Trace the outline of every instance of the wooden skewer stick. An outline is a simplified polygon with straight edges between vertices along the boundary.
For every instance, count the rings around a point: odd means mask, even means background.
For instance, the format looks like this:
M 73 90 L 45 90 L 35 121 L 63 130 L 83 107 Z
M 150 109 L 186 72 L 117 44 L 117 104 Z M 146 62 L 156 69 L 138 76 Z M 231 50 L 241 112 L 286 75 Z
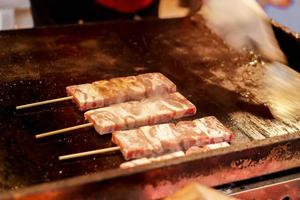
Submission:
M 93 123 L 88 123 L 80 125 L 79 125 L 66 128 L 53 131 L 39 134 L 35 136 L 37 139 L 46 137 L 59 134 L 67 132 L 74 130 L 80 129 L 93 126 Z
M 57 158 L 60 160 L 65 160 L 72 159 L 76 158 L 89 156 L 92 155 L 101 154 L 109 152 L 119 151 L 120 149 L 120 147 L 118 146 L 114 146 L 116 147 L 113 147 L 102 149 L 93 150 L 79 153 L 71 154 L 60 156 Z
M 68 97 L 56 98 L 58 99 L 47 100 L 39 102 L 32 103 L 18 106 L 16 106 L 16 110 L 24 109 L 27 108 L 41 105 L 53 103 L 58 102 L 70 100 L 74 99 L 73 98 L 73 96 L 66 96 Z

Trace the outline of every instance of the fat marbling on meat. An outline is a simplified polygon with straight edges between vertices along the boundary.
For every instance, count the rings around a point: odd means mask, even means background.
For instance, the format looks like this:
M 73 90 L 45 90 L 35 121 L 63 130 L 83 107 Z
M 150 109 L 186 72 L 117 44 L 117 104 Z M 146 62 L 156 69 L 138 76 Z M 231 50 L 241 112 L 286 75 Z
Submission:
M 114 131 L 130 129 L 142 126 L 168 122 L 174 119 L 178 119 L 184 117 L 194 115 L 196 112 L 196 107 L 188 100 L 183 96 L 177 92 L 175 93 L 167 94 L 163 96 L 157 97 L 157 96 L 144 99 L 137 101 L 133 101 L 117 104 L 112 105 L 107 107 L 92 110 L 85 112 L 85 119 L 92 123 L 93 123 L 95 130 L 100 134 L 106 134 Z
M 179 151 L 185 151 L 194 146 L 201 147 L 207 145 L 225 141 L 230 142 L 233 137 L 233 133 L 222 125 L 215 117 L 206 117 L 190 121 L 178 122 L 176 125 L 172 123 L 155 125 L 153 126 L 146 126 L 131 130 L 123 131 L 116 131 L 112 133 L 112 141 L 119 146 L 124 158 L 127 160 L 144 157 L 150 157 L 159 156 L 163 154 Z M 217 135 L 213 127 L 210 126 L 203 128 L 208 120 L 210 124 L 215 124 L 219 125 L 215 129 L 219 131 Z
M 144 98 L 155 96 L 160 96 L 165 94 L 170 93 L 176 92 L 176 85 L 171 81 L 167 77 L 160 73 L 148 73 L 135 76 L 122 77 L 114 78 L 107 80 L 96 81 L 96 82 L 70 86 L 66 87 L 67 95 L 72 96 L 74 101 L 78 106 L 80 110 L 85 110 L 107 106 L 112 104 L 124 102 L 134 100 L 140 100 Z
M 226 142 L 220 142 L 222 143 L 209 144 L 202 147 L 194 146 L 190 148 L 185 152 L 181 151 L 178 151 L 159 156 L 148 158 L 141 158 L 125 162 L 120 165 L 120 168 L 125 169 L 134 167 L 139 166 L 145 165 L 157 162 L 161 162 L 181 157 L 186 156 L 193 154 L 197 154 L 209 151 L 210 150 L 228 147 L 230 146 L 230 144 Z

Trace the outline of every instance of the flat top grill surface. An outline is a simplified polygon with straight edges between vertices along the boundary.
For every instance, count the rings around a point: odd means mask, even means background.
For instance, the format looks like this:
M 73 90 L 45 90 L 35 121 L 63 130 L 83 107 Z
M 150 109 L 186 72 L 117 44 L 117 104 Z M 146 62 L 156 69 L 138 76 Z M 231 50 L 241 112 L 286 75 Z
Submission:
M 96 24 L 4 32 L 0 33 L 0 76 L 0 191 L 12 190 L 40 183 L 63 179 L 70 177 L 117 168 L 124 160 L 119 152 L 93 157 L 64 162 L 58 161 L 57 157 L 61 155 L 112 146 L 110 135 L 100 136 L 92 128 L 75 131 L 71 133 L 40 140 L 34 138 L 35 134 L 71 126 L 83 123 L 83 115 L 72 102 L 64 102 L 18 111 L 14 110 L 17 105 L 65 96 L 65 86 L 121 76 L 134 75 L 147 72 L 160 72 L 167 76 L 178 86 L 178 90 L 196 105 L 198 110 L 197 115 L 189 119 L 211 115 L 215 116 L 236 134 L 232 144 L 248 142 L 299 131 L 299 125 L 281 122 L 274 119 L 265 103 L 261 82 L 263 74 L 263 69 L 259 57 L 251 52 L 246 52 L 242 55 L 230 49 L 216 36 L 209 31 L 201 17 L 197 16 L 192 18 L 137 22 L 127 22 L 108 24 Z

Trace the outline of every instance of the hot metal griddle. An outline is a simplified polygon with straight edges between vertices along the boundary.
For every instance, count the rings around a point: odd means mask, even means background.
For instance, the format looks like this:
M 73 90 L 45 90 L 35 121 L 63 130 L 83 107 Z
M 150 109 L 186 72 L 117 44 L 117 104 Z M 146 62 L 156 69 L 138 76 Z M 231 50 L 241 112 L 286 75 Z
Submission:
M 259 56 L 251 52 L 238 53 L 226 46 L 221 39 L 209 31 L 200 15 L 179 19 L 134 21 L 79 25 L 0 32 L 0 76 L 0 198 L 29 199 L 33 198 L 80 199 L 89 197 L 117 199 L 150 198 L 160 198 L 170 194 L 185 184 L 194 181 L 214 186 L 293 168 L 300 166 L 300 144 L 299 125 L 274 119 L 267 106 L 261 81 L 263 76 L 262 63 Z M 126 170 L 117 169 L 124 160 L 119 152 L 109 154 L 64 162 L 58 161 L 57 156 L 66 154 L 113 146 L 110 135 L 100 136 L 92 129 L 77 130 L 71 133 L 40 140 L 35 140 L 34 135 L 40 133 L 83 123 L 83 113 L 78 111 L 75 105 L 71 102 L 58 103 L 19 111 L 14 111 L 17 105 L 65 96 L 65 86 L 121 76 L 135 75 L 147 72 L 160 72 L 167 76 L 178 86 L 179 91 L 197 106 L 197 115 L 186 120 L 211 115 L 215 116 L 235 133 L 235 137 L 230 148 L 216 150 L 201 154 Z M 300 52 L 300 41 L 297 35 L 289 32 L 278 25 L 274 25 L 275 32 L 291 66 L 299 70 L 300 62 L 296 52 Z

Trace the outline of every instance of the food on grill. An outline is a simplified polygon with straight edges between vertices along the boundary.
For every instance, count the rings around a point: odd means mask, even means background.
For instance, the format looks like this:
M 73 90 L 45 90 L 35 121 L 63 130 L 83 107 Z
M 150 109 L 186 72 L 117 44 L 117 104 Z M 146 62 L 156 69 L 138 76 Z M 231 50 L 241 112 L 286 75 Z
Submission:
M 123 169 L 130 168 L 138 166 L 145 165 L 156 162 L 164 161 L 169 160 L 173 158 L 183 157 L 185 155 L 183 151 L 179 151 L 175 152 L 160 156 L 151 158 L 142 158 L 126 162 L 121 164 L 120 167 L 121 168 Z
M 184 153 L 183 151 L 178 151 L 160 156 L 148 158 L 144 158 L 136 159 L 131 161 L 125 162 L 120 165 L 120 168 L 124 169 L 126 168 L 130 168 L 138 166 L 145 165 L 156 162 L 165 161 L 169 160 L 173 158 L 183 157 L 183 156 L 192 154 L 205 152 L 209 150 L 227 147 L 230 146 L 229 143 L 225 142 L 220 142 L 222 143 L 209 144 L 202 147 L 194 146 L 189 149 Z
M 229 143 L 225 142 L 219 142 L 221 143 L 209 144 L 203 147 L 194 146 L 190 148 L 186 151 L 186 155 L 195 154 L 205 152 L 209 150 L 217 149 L 222 148 L 229 147 L 230 145 Z
M 206 117 L 192 121 L 179 122 L 176 125 L 171 123 L 151 126 L 147 126 L 132 130 L 112 132 L 112 141 L 119 146 L 123 155 L 126 160 L 143 157 L 152 157 L 164 154 L 181 150 L 183 151 L 187 150 L 193 146 L 203 146 L 208 144 L 226 141 L 230 142 L 233 136 L 232 132 L 226 128 L 214 117 Z M 215 129 L 209 125 L 216 124 Z
M 171 120 L 193 115 L 196 113 L 196 107 L 189 101 L 183 96 L 177 92 L 158 97 L 152 97 L 144 99 L 140 101 L 134 101 L 112 105 L 112 106 L 91 110 L 84 113 L 85 117 L 88 121 L 94 125 L 94 127 L 99 134 L 104 134 L 119 130 L 129 129 L 152 124 L 167 122 Z
M 176 85 L 161 73 L 148 73 L 135 76 L 113 78 L 109 80 L 103 80 L 85 84 L 77 85 L 70 86 L 66 87 L 67 95 L 73 97 L 73 99 L 78 106 L 80 110 L 86 110 L 94 108 L 102 107 L 117 103 L 134 100 L 141 100 L 141 99 L 153 96 L 159 96 L 167 93 L 171 93 L 176 92 Z

